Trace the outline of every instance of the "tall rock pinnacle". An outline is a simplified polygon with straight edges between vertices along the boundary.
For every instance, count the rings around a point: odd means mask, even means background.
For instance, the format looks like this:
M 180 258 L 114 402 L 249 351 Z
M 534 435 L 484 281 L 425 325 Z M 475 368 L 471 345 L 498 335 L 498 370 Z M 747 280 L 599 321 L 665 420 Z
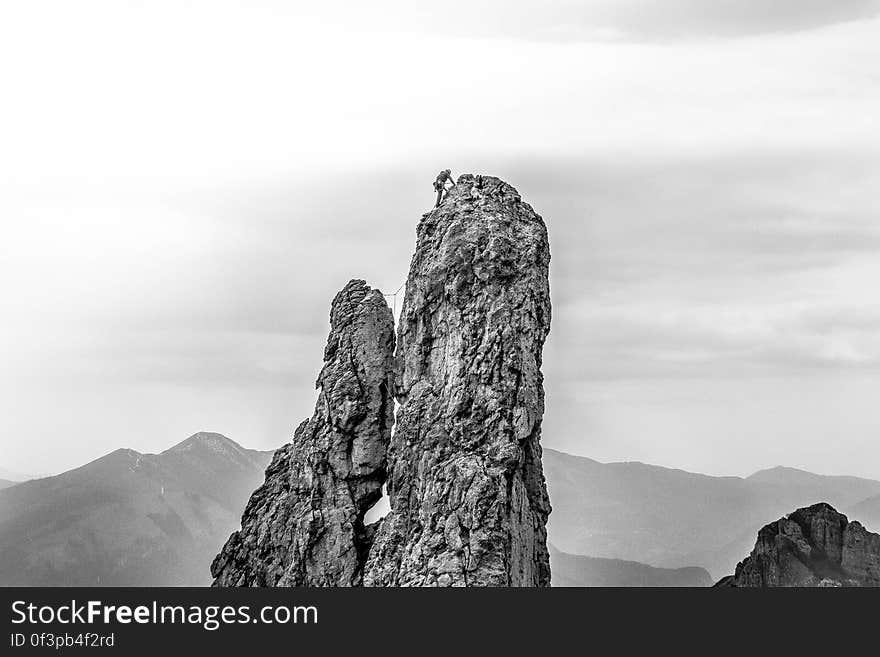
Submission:
M 416 251 L 411 264 L 398 332 L 396 395 L 400 406 L 390 449 L 388 489 L 391 508 L 377 532 L 364 572 L 365 586 L 549 586 L 550 575 L 545 526 L 550 509 L 541 462 L 540 432 L 544 403 L 541 351 L 551 323 L 548 273 L 550 256 L 545 223 L 510 185 L 494 177 L 462 175 L 441 206 L 424 217 L 418 227 Z
M 364 513 L 379 499 L 386 472 L 386 451 L 393 423 L 392 368 L 394 333 L 393 316 L 381 293 L 354 279 L 332 300 L 331 328 L 324 354 L 324 364 L 316 384 L 320 391 L 313 416 L 298 427 L 291 443 L 277 451 L 266 473 L 265 483 L 252 495 L 242 518 L 242 530 L 233 534 L 211 566 L 216 586 L 359 586 L 370 538 L 363 524 Z
M 267 472 L 265 484 L 254 493 L 244 513 L 241 531 L 233 534 L 211 567 L 217 586 L 547 586 L 551 580 L 545 528 L 550 508 L 541 462 L 540 432 L 544 406 L 542 348 L 550 328 L 549 249 L 545 223 L 510 185 L 494 177 L 463 175 L 440 206 L 424 216 L 418 226 L 416 251 L 409 270 L 394 356 L 393 318 L 381 294 L 354 280 L 333 300 L 331 330 L 318 383 L 321 392 L 313 417 L 298 428 L 291 444 L 278 451 Z M 385 483 L 392 511 L 376 524 L 364 526 L 364 514 L 379 498 Z M 393 393 L 400 405 L 392 437 Z

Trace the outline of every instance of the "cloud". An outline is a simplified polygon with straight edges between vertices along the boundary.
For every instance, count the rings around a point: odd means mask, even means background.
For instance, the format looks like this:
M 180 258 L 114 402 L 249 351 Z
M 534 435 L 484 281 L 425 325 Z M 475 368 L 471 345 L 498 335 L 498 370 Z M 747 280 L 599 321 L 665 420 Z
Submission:
M 878 327 L 869 312 L 880 271 L 877 219 L 880 215 L 876 20 L 783 37 L 728 38 L 817 27 L 872 14 L 876 3 L 765 2 L 760 14 L 747 2 L 596 0 L 539 3 L 451 0 L 439 6 L 408 2 L 347 3 L 175 3 L 158 1 L 143 7 L 20 3 L 21 20 L 0 21 L 0 51 L 23 61 L 6 85 L 23 102 L 6 106 L 0 176 L 4 239 L 0 247 L 0 287 L 7 312 L 1 329 L 3 435 L 25 444 L 20 459 L 39 458 L 54 441 L 71 445 L 67 466 L 81 462 L 79 444 L 119 446 L 113 427 L 127 424 L 129 439 L 160 447 L 207 424 L 270 447 L 311 408 L 331 298 L 353 276 L 392 292 L 407 275 L 419 213 L 431 206 L 433 174 L 440 168 L 496 174 L 512 182 L 549 223 L 554 323 L 545 358 L 549 409 L 561 396 L 641 379 L 675 423 L 691 416 L 666 395 L 668 384 L 731 380 L 730 394 L 749 394 L 738 377 L 753 373 L 802 379 L 805 371 L 863 372 L 876 360 Z M 830 425 L 847 419 L 831 407 L 825 416 Z M 555 433 L 580 432 L 582 417 Z M 619 417 L 649 419 L 626 408 Z
M 704 0 L 594 0 L 585 2 L 553 2 L 554 9 L 548 15 L 556 20 L 542 29 L 544 35 L 575 39 L 603 33 L 616 34 L 622 38 L 671 40 L 698 39 L 710 37 L 737 37 L 779 32 L 793 32 L 818 28 L 843 22 L 869 18 L 878 15 L 880 4 L 877 0 L 774 0 L 770 1 L 714 0 L 708 2 Z
M 781 32 L 796 32 L 874 17 L 880 12 L 879 0 L 548 0 L 539 3 L 532 0 L 448 0 L 439 6 L 393 0 L 369 4 L 368 10 L 344 3 L 322 3 L 326 8 L 314 10 L 326 20 L 333 20 L 370 27 L 379 15 L 386 30 L 390 25 L 433 33 L 514 38 L 548 41 L 685 40 L 716 38 L 731 38 Z
M 880 208 L 873 190 L 880 179 L 880 161 L 871 155 L 842 152 L 777 151 L 762 149 L 705 156 L 646 157 L 612 161 L 595 158 L 554 162 L 521 162 L 514 175 L 526 197 L 544 214 L 550 228 L 555 320 L 548 363 L 553 375 L 571 383 L 597 379 L 767 375 L 789 375 L 795 372 L 876 369 L 880 364 L 880 330 L 866 283 L 880 275 L 880 232 L 875 219 Z
M 550 229 L 555 316 L 553 338 L 568 355 L 558 363 L 564 376 L 687 376 L 716 366 L 728 371 L 825 365 L 858 366 L 874 352 L 865 338 L 834 325 L 835 317 L 860 317 L 859 304 L 868 304 L 863 283 L 880 248 L 875 189 L 880 163 L 866 154 L 757 150 L 696 156 L 666 155 L 529 157 L 486 164 L 487 169 L 515 182 L 523 196 L 544 215 Z M 60 370 L 113 380 L 123 377 L 209 385 L 221 380 L 245 382 L 312 380 L 325 334 L 330 300 L 348 279 L 358 277 L 390 293 L 404 280 L 413 244 L 414 209 L 431 202 L 425 162 L 338 174 L 325 181 L 274 180 L 163 194 L 161 209 L 82 210 L 74 223 L 81 248 L 71 253 L 60 240 L 51 250 L 22 249 L 27 264 L 53 276 L 38 279 L 40 293 L 68 302 L 45 308 L 47 331 L 63 324 L 68 337 L 79 331 L 92 337 L 92 344 L 75 341 L 51 360 Z M 829 296 L 839 300 L 835 312 L 799 319 L 803 309 L 827 307 Z M 49 233 L 71 226 L 69 210 L 51 222 Z M 39 229 L 31 242 L 39 243 L 45 231 Z
M 522 161 L 511 167 L 512 175 L 549 220 L 552 241 L 562 247 L 554 250 L 555 293 L 562 303 L 585 294 L 620 294 L 672 285 L 680 295 L 704 291 L 715 295 L 733 292 L 730 285 L 825 270 L 851 258 L 874 256 L 880 248 L 880 229 L 874 220 L 880 207 L 873 191 L 880 177 L 880 160 L 868 154 L 828 151 L 758 149 L 701 156 L 586 157 L 575 159 Z
M 833 370 L 880 371 L 880 323 L 875 312 L 858 313 L 851 308 L 832 305 L 817 309 L 794 304 L 790 306 L 761 306 L 743 301 L 722 301 L 704 306 L 684 306 L 673 302 L 620 306 L 591 306 L 587 301 L 580 308 L 567 308 L 569 319 L 587 339 L 564 345 L 567 357 L 554 373 L 570 384 L 592 380 L 720 377 L 734 379 L 752 376 L 787 376 Z

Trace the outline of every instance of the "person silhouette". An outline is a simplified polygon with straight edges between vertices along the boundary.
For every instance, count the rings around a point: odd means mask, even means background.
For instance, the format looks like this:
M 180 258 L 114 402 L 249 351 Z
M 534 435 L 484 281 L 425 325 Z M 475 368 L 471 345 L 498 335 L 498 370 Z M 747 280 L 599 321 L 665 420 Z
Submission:
M 434 208 L 439 207 L 443 198 L 444 192 L 448 192 L 448 190 L 455 186 L 455 182 L 452 178 L 451 171 L 450 169 L 445 169 L 438 174 L 434 182 L 434 189 L 437 193 L 437 198 Z M 445 185 L 450 182 L 450 186 L 448 189 Z

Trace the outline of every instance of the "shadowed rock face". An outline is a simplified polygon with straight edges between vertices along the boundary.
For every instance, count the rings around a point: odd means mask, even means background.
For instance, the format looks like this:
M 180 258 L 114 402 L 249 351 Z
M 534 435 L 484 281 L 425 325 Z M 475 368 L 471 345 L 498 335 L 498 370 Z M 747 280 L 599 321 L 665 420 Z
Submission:
M 543 343 L 549 331 L 551 312 L 548 278 L 549 248 L 545 223 L 510 185 L 494 177 L 463 175 L 439 208 L 424 216 L 418 227 L 416 251 L 411 264 L 398 332 L 396 393 L 400 406 L 389 454 L 388 490 L 391 510 L 379 527 L 364 571 L 365 586 L 547 586 L 550 578 L 545 526 L 550 509 L 541 463 L 540 431 L 544 405 L 543 379 L 540 371 Z
M 827 503 L 820 503 L 797 511 L 760 529 L 754 551 L 737 566 L 735 574 L 720 581 L 716 586 L 754 587 L 880 586 L 880 535 L 869 532 L 858 522 L 851 522 Z
M 217 586 L 359 586 L 369 541 L 363 522 L 365 512 L 379 499 L 386 472 L 386 451 L 393 423 L 392 368 L 394 341 L 394 319 L 381 293 L 354 279 L 332 300 L 331 330 L 324 354 L 324 365 L 316 384 L 320 391 L 314 414 L 297 428 L 292 442 L 276 452 L 266 474 L 265 483 L 252 495 L 242 518 L 242 529 L 232 535 L 210 568 Z

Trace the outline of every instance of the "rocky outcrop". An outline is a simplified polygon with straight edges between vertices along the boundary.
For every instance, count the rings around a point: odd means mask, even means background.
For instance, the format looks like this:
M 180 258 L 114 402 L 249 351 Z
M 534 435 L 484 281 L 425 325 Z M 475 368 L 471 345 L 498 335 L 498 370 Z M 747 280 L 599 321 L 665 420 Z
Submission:
M 398 345 L 392 374 L 393 320 L 383 297 L 360 281 L 352 281 L 333 302 L 332 329 L 318 386 L 322 391 L 313 417 L 298 428 L 292 443 L 277 452 L 262 487 L 255 492 L 245 512 L 241 531 L 233 535 L 212 566 L 216 585 L 325 586 L 548 586 L 550 574 L 545 528 L 550 507 L 541 464 L 540 430 L 544 406 L 541 351 L 550 326 L 549 250 L 546 226 L 512 186 L 496 178 L 464 175 L 439 206 L 421 218 L 398 328 Z M 374 526 L 364 527 L 364 512 L 378 499 L 383 482 L 387 485 L 391 512 Z M 400 404 L 392 437 L 392 392 Z
M 737 566 L 735 574 L 722 579 L 716 586 L 759 587 L 880 586 L 880 535 L 869 532 L 858 522 L 851 522 L 827 503 L 820 503 L 796 511 L 760 529 L 753 552 Z
M 369 288 L 363 280 L 351 280 L 333 301 L 330 316 L 331 328 L 324 354 L 324 364 L 316 384 L 320 392 L 313 416 L 297 428 L 292 442 L 276 452 L 266 472 L 265 482 L 252 496 L 242 516 L 242 529 L 232 535 L 210 568 L 217 586 L 359 586 L 369 545 L 370 533 L 363 522 L 365 512 L 379 499 L 386 474 L 386 452 L 393 422 L 393 370 L 394 324 L 392 314 L 380 291 Z
M 541 351 L 550 327 L 551 310 L 548 285 L 549 248 L 545 223 L 510 185 L 494 177 L 462 175 L 439 208 L 424 216 L 418 227 L 416 251 L 411 264 L 398 330 L 396 395 L 400 405 L 389 453 L 388 492 L 392 511 L 382 520 L 365 566 L 364 584 L 375 586 L 549 586 L 550 575 L 545 526 L 550 509 L 541 463 L 540 431 L 544 405 Z

